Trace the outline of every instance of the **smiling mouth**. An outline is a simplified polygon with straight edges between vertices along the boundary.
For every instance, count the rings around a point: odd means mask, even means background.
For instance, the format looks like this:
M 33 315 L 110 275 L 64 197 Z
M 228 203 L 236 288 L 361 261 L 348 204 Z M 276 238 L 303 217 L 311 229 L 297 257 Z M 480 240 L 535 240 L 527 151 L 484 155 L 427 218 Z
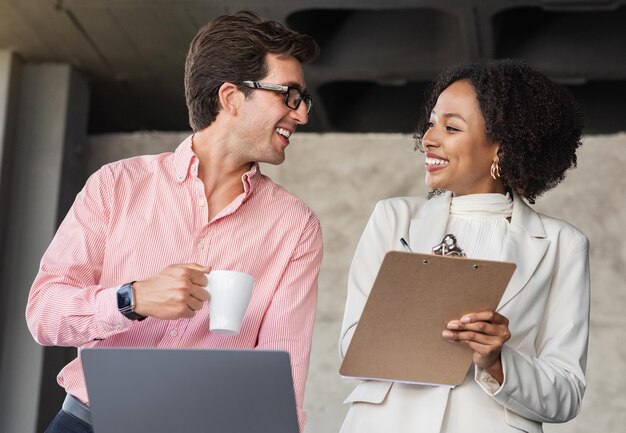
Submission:
M 428 166 L 439 166 L 437 167 L 443 166 L 447 166 L 449 163 L 449 161 L 443 159 L 427 157 L 425 159 L 425 164 Z
M 283 128 L 276 128 L 276 132 L 287 139 L 291 136 L 291 131 L 287 130 Z

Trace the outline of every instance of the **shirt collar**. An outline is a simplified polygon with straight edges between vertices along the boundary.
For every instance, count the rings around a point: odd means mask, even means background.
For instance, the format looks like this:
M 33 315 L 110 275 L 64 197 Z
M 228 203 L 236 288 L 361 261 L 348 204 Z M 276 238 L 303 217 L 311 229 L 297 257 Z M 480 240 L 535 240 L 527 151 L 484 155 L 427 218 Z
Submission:
M 254 189 L 257 185 L 261 178 L 261 174 L 259 164 L 255 162 L 252 165 L 251 169 L 242 176 L 242 180 L 244 188 L 244 193 L 247 197 Z
M 176 179 L 177 182 L 182 183 L 186 178 L 194 166 L 196 171 L 193 175 L 197 175 L 197 168 L 198 156 L 193 152 L 192 145 L 192 141 L 193 135 L 189 135 L 177 148 L 174 154 L 174 164 Z M 261 175 L 259 164 L 254 162 L 250 170 L 243 174 L 242 181 L 246 198 L 253 189 L 254 190 L 262 176 Z
M 193 135 L 189 135 L 177 148 L 174 154 L 174 164 L 176 179 L 177 182 L 182 183 L 187 178 L 192 164 L 197 158 L 192 149 L 192 139 Z

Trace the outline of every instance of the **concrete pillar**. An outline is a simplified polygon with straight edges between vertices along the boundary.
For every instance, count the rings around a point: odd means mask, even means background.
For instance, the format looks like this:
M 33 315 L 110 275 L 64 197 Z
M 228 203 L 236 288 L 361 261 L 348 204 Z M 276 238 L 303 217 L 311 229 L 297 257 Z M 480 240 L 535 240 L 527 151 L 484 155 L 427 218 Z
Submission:
M 6 254 L 5 249 L 5 241 L 8 230 L 8 215 L 10 190 L 9 186 L 12 175 L 12 163 L 15 138 L 15 117 L 17 109 L 17 97 L 19 69 L 21 65 L 15 54 L 9 51 L 0 51 L 0 270 Z M 0 336 L 3 335 L 4 323 L 2 311 L 5 304 L 5 290 L 0 290 Z M 0 343 L 0 360 L 2 359 L 3 345 Z M 0 391 L 0 401 L 2 401 L 2 395 Z
M 0 278 L 3 296 L 0 312 L 1 326 L 0 391 L 0 431 L 29 433 L 42 430 L 41 426 L 49 421 L 48 416 L 39 416 L 43 403 L 58 410 L 58 400 L 62 394 L 55 385 L 53 377 L 59 370 L 53 364 L 65 360 L 67 349 L 44 349 L 34 342 L 25 324 L 24 313 L 28 293 L 43 254 L 55 232 L 59 221 L 65 214 L 78 188 L 84 182 L 84 171 L 80 162 L 81 149 L 85 143 L 88 106 L 88 88 L 86 83 L 69 65 L 55 64 L 23 64 L 18 72 L 14 66 L 9 81 L 17 83 L 15 105 L 0 92 L 0 106 L 11 107 L 0 120 L 0 124 L 13 131 L 12 145 L 3 144 L 3 148 L 13 151 L 2 154 L 2 167 L 11 167 L 5 179 L 3 168 L 2 188 L 8 192 L 2 198 L 2 208 L 5 215 L 5 235 Z M 0 71 L 10 68 L 0 61 Z M 0 72 L 0 86 L 6 81 Z

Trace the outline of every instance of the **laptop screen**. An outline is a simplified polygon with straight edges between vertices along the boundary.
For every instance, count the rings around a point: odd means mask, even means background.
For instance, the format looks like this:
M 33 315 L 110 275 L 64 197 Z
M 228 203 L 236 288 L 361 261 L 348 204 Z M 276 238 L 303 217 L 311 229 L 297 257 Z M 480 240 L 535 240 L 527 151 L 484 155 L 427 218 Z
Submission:
M 90 402 L 94 433 L 174 433 L 178 432 L 193 433 L 298 433 L 298 426 L 289 354 L 281 351 L 108 348 L 82 349 L 81 354 Z

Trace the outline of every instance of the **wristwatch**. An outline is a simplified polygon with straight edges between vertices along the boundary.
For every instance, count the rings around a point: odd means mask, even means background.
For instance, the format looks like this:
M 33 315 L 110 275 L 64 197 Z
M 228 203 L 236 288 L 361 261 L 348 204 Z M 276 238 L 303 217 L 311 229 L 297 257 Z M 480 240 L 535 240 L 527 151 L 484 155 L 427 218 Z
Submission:
M 125 284 L 120 287 L 117 292 L 117 303 L 118 309 L 123 315 L 129 319 L 141 321 L 147 318 L 134 312 L 135 306 L 135 301 L 134 294 L 133 285 L 135 281 Z

